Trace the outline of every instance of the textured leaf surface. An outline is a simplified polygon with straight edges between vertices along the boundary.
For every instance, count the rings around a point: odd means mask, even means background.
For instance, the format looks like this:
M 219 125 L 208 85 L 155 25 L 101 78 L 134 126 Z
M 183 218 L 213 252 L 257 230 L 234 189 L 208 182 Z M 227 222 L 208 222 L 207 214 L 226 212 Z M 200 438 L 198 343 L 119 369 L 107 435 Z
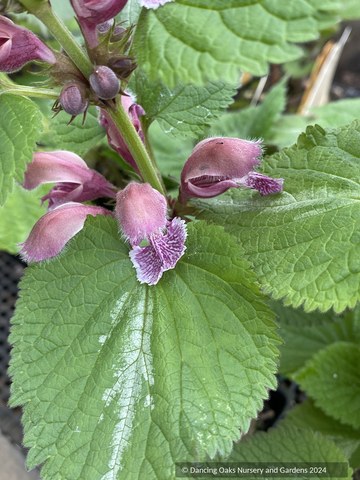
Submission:
M 358 400 L 360 393 L 360 350 L 359 346 L 348 342 L 337 342 L 318 352 L 312 359 L 308 361 L 304 367 L 295 377 L 296 381 L 300 384 L 301 388 L 306 391 L 309 396 L 313 397 L 315 401 L 315 405 L 323 409 L 325 413 L 344 423 L 351 425 L 355 428 L 360 428 L 360 408 Z
M 0 97 L 0 206 L 5 203 L 9 193 L 13 191 L 14 179 L 22 184 L 24 171 L 26 170 L 26 163 L 30 163 L 33 159 L 33 154 L 36 144 L 35 142 L 39 140 L 42 127 L 41 116 L 38 107 L 30 100 L 24 97 L 8 94 L 2 94 Z
M 293 42 L 303 42 L 317 38 L 319 29 L 336 23 L 336 18 L 321 10 L 336 8 L 340 3 L 320 0 L 290 2 L 286 0 L 177 0 L 155 10 L 142 9 L 134 41 L 137 58 L 142 69 L 155 81 L 160 77 L 169 86 L 175 86 L 179 80 L 185 83 L 204 84 L 209 80 L 216 80 L 220 78 L 230 83 L 237 83 L 241 70 L 260 76 L 267 72 L 268 62 L 281 63 L 301 57 L 301 50 Z
M 10 339 L 14 344 L 11 372 L 14 376 L 12 405 L 24 404 L 25 444 L 32 447 L 28 457 L 29 467 L 45 461 L 42 471 L 44 479 L 90 480 L 99 479 L 173 479 L 175 460 L 192 460 L 207 453 L 213 457 L 218 449 L 222 455 L 229 455 L 234 440 L 249 427 L 250 418 L 255 416 L 267 394 L 266 387 L 276 388 L 277 336 L 271 314 L 254 282 L 255 277 L 241 257 L 242 251 L 235 238 L 226 234 L 221 227 L 208 227 L 203 223 L 189 225 L 186 253 L 174 270 L 167 271 L 155 287 L 139 284 L 128 256 L 128 248 L 120 239 L 115 219 L 97 217 L 88 219 L 84 229 L 77 235 L 59 258 L 28 268 L 21 284 L 21 296 Z
M 308 125 L 317 123 L 324 127 L 336 128 L 350 123 L 354 120 L 359 118 L 360 104 L 360 99 L 345 99 L 334 102 L 332 102 L 320 107 L 315 107 L 311 109 L 311 115 L 306 116 L 296 115 L 285 115 L 276 121 L 266 140 L 277 145 L 281 148 L 288 147 L 295 143 L 299 135 L 305 130 Z
M 321 434 L 306 430 L 298 429 L 294 427 L 288 426 L 283 428 L 271 429 L 266 433 L 258 433 L 254 435 L 246 442 L 240 442 L 234 446 L 234 450 L 228 461 L 239 462 L 276 462 L 283 463 L 306 462 L 311 464 L 311 462 L 348 462 L 342 450 L 338 447 L 330 440 Z M 351 479 L 351 469 L 348 469 L 348 474 L 345 478 Z M 327 478 L 334 480 L 339 477 L 331 475 Z M 270 479 L 279 477 L 274 477 L 269 474 L 266 478 Z M 255 476 L 251 478 L 264 478 L 264 476 Z M 295 478 L 290 475 L 284 478 Z M 312 478 L 321 478 L 321 474 L 319 477 L 316 476 Z
M 286 375 L 292 374 L 304 366 L 305 362 L 309 360 L 320 350 L 337 341 L 360 342 L 360 333 L 359 329 L 355 327 L 351 318 L 341 318 L 325 325 L 321 325 L 321 314 L 317 312 L 318 318 L 318 326 L 308 327 L 296 327 L 282 324 L 280 319 L 276 320 L 280 327 L 280 336 L 284 341 L 284 345 L 279 348 L 281 354 L 279 371 Z
M 130 23 L 125 23 L 126 28 L 129 25 L 137 24 L 140 13 L 142 8 L 140 5 L 138 0 L 128 0 L 126 4 L 122 10 L 116 18 L 118 22 L 127 20 Z
M 322 312 L 334 307 L 335 312 L 341 312 L 348 306 L 352 309 L 360 297 L 359 257 L 360 253 L 360 122 L 356 121 L 352 124 L 335 130 L 323 130 L 320 126 L 308 127 L 307 133 L 300 136 L 296 145 L 264 160 L 261 172 L 274 178 L 284 178 L 284 193 L 260 197 L 257 192 L 233 190 L 213 200 L 192 202 L 204 209 L 198 217 L 226 226 L 227 231 L 239 237 L 249 259 L 266 293 L 276 298 L 286 297 L 283 303 L 297 307 L 304 303 L 306 312 L 319 308 Z
M 341 423 L 328 416 L 320 409 L 315 406 L 313 401 L 310 399 L 290 410 L 287 414 L 285 419 L 281 422 L 280 426 L 288 425 L 292 425 L 298 428 L 307 428 L 325 435 L 332 440 L 340 448 L 344 451 L 346 457 L 350 459 L 350 466 L 356 468 L 360 466 L 360 430 Z
M 190 136 L 195 137 L 204 132 L 233 101 L 233 97 L 236 93 L 236 89 L 222 81 L 214 82 L 209 82 L 204 86 L 188 85 L 180 84 L 175 89 L 170 89 L 161 81 L 154 83 L 149 80 L 145 74 L 139 72 L 136 76 L 136 87 L 138 103 L 146 110 L 145 121 L 149 124 L 156 118 L 164 132 L 173 137 L 185 137 Z
M 95 107 L 89 107 L 87 114 L 85 124 L 82 126 L 83 116 L 78 115 L 72 123 L 68 125 L 71 117 L 66 112 L 62 111 L 50 122 L 50 132 L 45 133 L 42 137 L 42 144 L 48 149 L 52 149 L 67 150 L 82 156 L 91 148 L 97 144 L 106 134 L 105 129 L 99 125 L 98 119 L 98 113 Z
M 157 122 L 155 122 L 150 126 L 149 135 L 151 143 L 160 171 L 164 176 L 171 175 L 177 178 L 180 178 L 181 172 L 185 162 L 190 155 L 194 147 L 194 141 L 189 138 L 185 139 L 171 138 L 166 134 L 162 130 Z
M 15 184 L 13 192 L 9 196 L 8 200 L 4 206 L 0 208 L 0 250 L 4 250 L 15 255 L 20 249 L 15 245 L 25 241 L 35 223 L 40 217 L 46 213 L 46 206 L 41 206 L 40 198 L 46 195 L 50 189 L 50 185 L 45 185 L 34 191 L 28 192 L 21 187 Z
M 280 323 L 283 328 L 283 326 L 300 327 L 306 327 L 319 326 L 333 323 L 337 321 L 340 317 L 333 312 L 332 310 L 325 313 L 321 313 L 317 311 L 306 313 L 302 307 L 295 309 L 291 307 L 284 306 L 281 300 L 269 300 L 268 304 L 270 308 L 277 316 L 276 323 Z
M 238 112 L 232 112 L 224 115 L 212 126 L 211 133 L 214 136 L 223 136 L 240 138 L 245 139 L 249 138 L 254 139 L 262 138 L 266 140 L 271 129 L 275 121 L 279 118 L 285 107 L 286 101 L 286 79 L 281 81 L 271 89 L 261 104 L 257 106 L 251 106 L 243 109 Z

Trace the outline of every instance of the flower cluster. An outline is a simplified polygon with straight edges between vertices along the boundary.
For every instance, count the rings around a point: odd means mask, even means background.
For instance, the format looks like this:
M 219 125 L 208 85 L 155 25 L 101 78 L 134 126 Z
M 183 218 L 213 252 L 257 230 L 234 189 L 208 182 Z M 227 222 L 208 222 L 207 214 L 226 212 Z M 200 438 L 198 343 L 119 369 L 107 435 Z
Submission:
M 21 253 L 27 261 L 39 261 L 56 256 L 66 244 L 83 226 L 88 214 L 117 217 L 124 237 L 131 247 L 129 255 L 136 270 L 138 280 L 149 285 L 156 285 L 165 271 L 173 269 L 186 250 L 187 227 L 184 220 L 176 216 L 176 209 L 179 203 L 169 201 L 174 211 L 169 212 L 167 199 L 147 183 L 130 183 L 122 190 L 116 193 L 116 188 L 97 172 L 89 168 L 78 155 L 66 151 L 36 152 L 32 163 L 28 164 L 22 185 L 23 189 L 32 190 L 43 184 L 55 183 L 48 194 L 41 199 L 42 203 L 49 202 L 47 212 L 35 225 L 26 241 L 22 245 Z M 114 18 L 125 6 L 128 0 L 70 0 L 84 36 L 87 53 L 94 67 L 87 80 L 70 58 L 58 52 L 54 52 L 32 33 L 24 28 L 16 26 L 9 19 L 0 16 L 0 71 L 11 72 L 17 70 L 30 60 L 38 60 L 50 64 L 47 73 L 55 78 L 55 84 L 62 87 L 61 93 L 53 108 L 57 112 L 62 109 L 72 116 L 70 122 L 76 115 L 85 114 L 90 104 L 97 104 L 99 111 L 99 122 L 106 130 L 109 145 L 136 171 L 141 179 L 141 172 L 127 144 L 114 121 L 112 112 L 118 107 L 116 96 L 121 92 L 121 103 L 141 141 L 138 146 L 145 142 L 139 116 L 146 115 L 144 110 L 129 93 L 121 90 L 121 86 L 136 67 L 135 59 L 125 54 L 128 49 L 133 26 L 126 28 L 115 24 Z M 230 188 L 244 187 L 256 190 L 262 195 L 281 192 L 283 179 L 273 179 L 256 171 L 262 156 L 261 142 L 229 138 L 216 137 L 204 140 L 197 145 L 183 167 L 181 175 L 180 202 L 185 206 L 191 197 L 210 198 L 221 194 Z M 82 204 L 101 197 L 116 199 L 115 213 L 103 207 Z M 141 6 L 154 9 L 172 0 L 139 0 Z

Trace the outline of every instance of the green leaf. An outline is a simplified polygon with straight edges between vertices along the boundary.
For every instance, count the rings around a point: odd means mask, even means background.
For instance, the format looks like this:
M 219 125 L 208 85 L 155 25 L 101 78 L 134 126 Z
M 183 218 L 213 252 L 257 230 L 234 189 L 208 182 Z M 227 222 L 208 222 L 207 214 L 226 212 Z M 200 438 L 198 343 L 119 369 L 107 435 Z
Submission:
M 323 409 L 325 413 L 346 424 L 348 424 L 356 428 L 360 428 L 360 408 L 358 400 L 360 393 L 360 350 L 359 345 L 347 342 L 336 342 L 321 350 L 310 360 L 306 364 L 302 370 L 295 375 L 295 379 L 299 383 L 301 388 L 306 391 L 308 395 L 314 398 L 316 406 Z
M 194 147 L 194 143 L 192 139 L 189 138 L 185 139 L 171 138 L 166 134 L 162 130 L 157 122 L 155 122 L 150 126 L 149 133 L 150 141 L 161 173 L 165 176 L 171 175 L 177 178 L 180 178 L 182 167 L 190 155 Z
M 41 205 L 40 198 L 46 195 L 50 189 L 49 185 L 45 185 L 35 190 L 30 192 L 15 184 L 14 190 L 9 196 L 6 206 L 0 207 L 0 250 L 5 250 L 12 254 L 18 253 L 19 249 L 16 245 L 25 241 L 37 220 L 46 213 L 46 207 Z
M 140 72 L 136 74 L 136 87 L 138 102 L 146 111 L 145 122 L 149 124 L 156 119 L 164 132 L 173 137 L 185 137 L 189 136 L 196 137 L 204 132 L 233 101 L 233 97 L 236 93 L 236 88 L 221 81 L 210 81 L 203 87 L 192 85 L 185 85 L 181 83 L 174 89 L 169 89 L 163 82 L 159 81 L 155 83 L 151 82 L 144 73 Z
M 358 19 L 360 18 L 360 14 L 359 1 L 357 0 L 343 0 L 343 7 L 340 11 L 339 14 L 341 15 L 342 19 Z
M 317 38 L 319 30 L 334 24 L 338 20 L 325 9 L 336 9 L 340 3 L 320 0 L 290 2 L 286 0 L 177 0 L 155 10 L 142 9 L 134 41 L 134 46 L 141 69 L 155 82 L 159 77 L 170 87 L 177 85 L 178 81 L 202 85 L 208 81 L 222 79 L 231 84 L 236 83 L 240 75 L 240 69 L 258 76 L 266 74 L 268 67 L 268 62 L 281 63 L 301 57 L 303 51 L 293 43 L 305 42 Z
M 126 4 L 123 8 L 122 10 L 116 18 L 117 22 L 124 21 L 128 21 L 129 23 L 124 25 L 126 26 L 130 25 L 137 24 L 140 14 L 142 8 L 140 5 L 138 0 L 128 0 Z
M 308 127 L 306 133 L 300 136 L 296 145 L 266 159 L 262 162 L 262 173 L 274 178 L 284 178 L 284 193 L 260 196 L 258 192 L 232 189 L 222 196 L 211 200 L 196 200 L 192 202 L 203 210 L 198 217 L 224 226 L 228 232 L 238 236 L 266 294 L 270 294 L 275 298 L 286 297 L 283 303 L 297 307 L 304 303 L 305 311 L 315 310 L 326 311 L 333 307 L 336 313 L 342 312 L 346 307 L 354 308 L 360 297 L 359 290 L 360 278 L 358 264 L 360 252 L 360 188 L 359 183 L 360 163 L 360 122 L 356 120 L 353 124 L 334 130 L 325 130 L 318 126 Z
M 281 315 L 276 321 L 281 328 L 280 335 L 284 341 L 284 345 L 280 347 L 280 355 L 281 353 L 279 372 L 285 375 L 294 374 L 298 370 L 320 350 L 333 343 L 339 341 L 360 342 L 360 329 L 354 324 L 353 319 L 349 317 L 345 318 L 339 317 L 332 322 L 322 325 L 324 315 L 318 312 L 310 314 L 303 312 L 301 316 L 300 312 L 298 317 L 302 316 L 306 325 L 306 316 L 311 315 L 314 322 L 314 326 L 303 326 L 302 327 L 283 324 Z M 291 308 L 282 307 L 287 310 Z
M 309 468 L 313 462 L 329 462 L 328 469 L 332 467 L 334 471 L 338 471 L 334 464 L 336 462 L 347 463 L 347 459 L 341 449 L 334 444 L 331 440 L 320 434 L 307 430 L 298 429 L 291 426 L 285 426 L 274 429 L 270 429 L 267 433 L 263 432 L 251 436 L 248 441 L 240 442 L 234 446 L 234 451 L 226 462 L 253 462 L 276 463 L 279 468 L 281 463 L 288 468 L 290 467 L 289 463 L 309 463 Z M 351 479 L 351 469 L 347 468 L 347 476 L 342 478 Z M 328 478 L 341 480 L 338 476 L 330 473 Z M 268 479 L 279 478 L 279 475 L 272 476 L 270 472 L 266 477 Z M 313 478 L 323 478 L 322 474 L 313 476 Z M 295 478 L 291 473 L 288 477 L 282 476 L 282 478 Z M 253 476 L 250 478 L 262 478 L 266 478 L 263 476 Z M 301 478 L 308 478 L 305 475 Z
M 308 400 L 292 409 L 288 412 L 285 419 L 279 425 L 284 426 L 292 425 L 298 428 L 307 428 L 320 433 L 326 436 L 336 444 L 340 448 L 341 448 L 348 459 L 351 467 L 356 468 L 360 466 L 360 460 L 358 456 L 360 452 L 360 430 L 341 423 L 328 416 L 320 409 L 316 407 L 311 399 Z
M 0 94 L 0 206 L 5 203 L 9 194 L 13 191 L 14 179 L 20 183 L 24 182 L 23 181 L 26 164 L 32 162 L 33 158 L 33 153 L 36 143 L 39 139 L 42 128 L 41 116 L 38 107 L 30 100 L 24 97 L 8 94 Z
M 335 323 L 340 318 L 332 310 L 325 313 L 321 313 L 317 311 L 308 313 L 306 313 L 302 307 L 295 309 L 291 307 L 287 307 L 283 305 L 281 300 L 269 300 L 268 304 L 270 308 L 278 317 L 275 323 L 281 324 L 282 327 L 287 326 L 303 328 L 304 327 L 309 327 L 318 326 Z
M 105 129 L 99 125 L 98 118 L 98 113 L 96 107 L 89 107 L 87 114 L 85 124 L 82 125 L 83 119 L 82 115 L 77 116 L 69 126 L 68 124 L 71 117 L 66 112 L 62 111 L 50 122 L 50 132 L 45 133 L 41 139 L 41 143 L 48 149 L 58 149 L 70 151 L 82 156 L 91 148 L 97 144 L 106 134 Z
M 271 143 L 277 144 L 280 148 L 287 147 L 295 143 L 300 133 L 304 131 L 308 125 L 316 123 L 320 124 L 324 127 L 336 128 L 342 125 L 350 123 L 354 120 L 359 118 L 360 104 L 360 99 L 345 99 L 332 102 L 320 107 L 315 107 L 311 109 L 311 115 L 307 116 L 295 115 L 284 115 L 275 123 L 267 139 Z
M 11 370 L 13 377 L 12 405 L 24 405 L 25 445 L 32 447 L 27 460 L 28 468 L 45 461 L 42 473 L 44 479 L 88 480 L 107 479 L 162 479 L 174 477 L 174 462 L 204 457 L 205 452 L 214 457 L 217 450 L 224 456 L 230 453 L 233 441 L 249 428 L 250 418 L 255 417 L 267 395 L 266 388 L 276 389 L 275 376 L 279 338 L 276 334 L 271 312 L 263 302 L 254 275 L 249 269 L 235 238 L 225 233 L 221 227 L 208 227 L 202 222 L 188 225 L 187 251 L 174 269 L 166 272 L 156 286 L 141 285 L 136 279 L 128 248 L 121 240 L 116 220 L 99 216 L 90 219 L 58 258 L 29 267 L 21 283 L 21 294 L 10 339 L 14 344 Z
M 214 124 L 211 130 L 211 135 L 216 136 L 220 136 L 235 137 L 244 139 L 249 138 L 253 139 L 263 138 L 266 140 L 271 129 L 275 121 L 279 118 L 285 107 L 286 103 L 286 84 L 287 78 L 272 87 L 262 103 L 258 107 L 251 106 L 243 109 L 238 112 L 227 113 L 220 118 L 218 122 Z

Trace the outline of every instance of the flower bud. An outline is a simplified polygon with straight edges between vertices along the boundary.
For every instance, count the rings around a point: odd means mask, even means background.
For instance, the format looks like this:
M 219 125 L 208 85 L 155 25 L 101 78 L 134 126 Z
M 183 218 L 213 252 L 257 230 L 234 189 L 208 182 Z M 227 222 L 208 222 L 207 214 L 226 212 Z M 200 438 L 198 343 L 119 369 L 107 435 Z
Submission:
M 100 36 L 104 36 L 109 31 L 113 24 L 113 20 L 108 20 L 110 21 L 104 22 L 102 23 L 97 25 L 97 30 Z M 126 33 L 126 28 L 123 27 L 119 25 L 118 25 L 114 27 L 113 36 L 118 36 L 123 35 L 125 31 Z
M 55 54 L 34 34 L 25 28 L 16 25 L 6 17 L 0 16 L 0 71 L 10 73 L 19 70 L 27 63 L 33 60 L 38 60 L 52 64 L 56 62 Z
M 125 79 L 137 68 L 137 64 L 134 60 L 136 58 L 131 56 L 125 55 L 117 55 L 109 59 L 108 65 L 121 79 Z
M 260 164 L 261 150 L 260 141 L 255 142 L 232 138 L 215 137 L 204 140 L 195 147 L 191 155 L 184 165 L 181 176 L 181 200 L 185 204 L 188 197 L 209 198 L 222 194 L 231 187 L 248 187 L 258 190 L 261 195 L 281 192 L 283 179 L 273 179 L 254 171 L 254 167 Z
M 61 91 L 59 101 L 64 111 L 70 115 L 75 116 L 84 113 L 87 109 L 89 105 L 89 101 L 87 97 L 87 92 L 86 88 L 83 84 L 75 82 L 68 82 Z
M 100 99 L 105 100 L 109 100 L 115 97 L 119 93 L 120 89 L 120 82 L 115 73 L 109 68 L 105 66 L 96 66 L 90 76 L 89 81 L 92 88 L 95 93 Z

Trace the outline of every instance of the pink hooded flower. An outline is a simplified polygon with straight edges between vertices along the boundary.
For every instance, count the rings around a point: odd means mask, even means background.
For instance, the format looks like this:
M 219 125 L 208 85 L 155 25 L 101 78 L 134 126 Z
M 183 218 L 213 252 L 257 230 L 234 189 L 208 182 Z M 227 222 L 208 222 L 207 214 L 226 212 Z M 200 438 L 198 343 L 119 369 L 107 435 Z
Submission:
M 82 202 L 89 201 L 102 196 L 115 198 L 116 196 L 113 190 L 115 187 L 110 183 L 99 173 L 89 168 L 84 161 L 77 155 L 73 153 L 65 151 L 57 151 L 53 152 L 38 152 L 34 154 L 34 159 L 32 163 L 27 164 L 27 169 L 24 176 L 23 189 L 32 190 L 42 184 L 57 182 L 56 185 L 50 190 L 49 194 L 43 197 L 41 201 L 49 200 L 49 205 L 48 210 L 52 210 L 59 205 L 69 202 Z
M 140 174 L 135 161 L 128 147 L 119 131 L 111 117 L 106 110 L 100 109 L 99 121 L 101 126 L 105 128 L 107 133 L 109 145 L 132 167 Z M 144 143 L 144 138 L 139 117 L 141 115 L 145 115 L 145 111 L 141 106 L 136 104 L 131 96 L 122 96 L 121 97 L 122 104 L 141 139 Z
M 167 205 L 164 197 L 147 183 L 140 184 L 130 183 L 126 188 L 117 194 L 116 214 L 124 234 L 133 248 L 129 254 L 132 262 L 137 272 L 137 277 L 140 282 L 154 285 L 159 281 L 164 271 L 174 268 L 177 262 L 184 253 L 186 248 L 184 244 L 187 236 L 185 222 L 176 216 L 170 223 L 166 217 Z M 144 238 L 150 245 L 142 247 L 138 246 Z
M 88 43 L 92 47 L 98 46 L 99 41 L 98 36 L 97 25 L 98 25 L 114 18 L 123 9 L 127 2 L 127 0 L 70 0 L 72 6 L 77 16 L 84 35 Z
M 20 252 L 24 259 L 29 262 L 33 260 L 37 262 L 49 258 L 56 256 L 70 239 L 83 228 L 87 215 L 95 216 L 101 214 L 105 216 L 109 215 L 114 216 L 111 212 L 101 207 L 85 205 L 77 203 L 70 202 L 59 206 L 47 213 L 37 221 L 30 233 L 26 241 L 19 245 L 23 247 Z
M 260 140 L 255 142 L 232 138 L 213 137 L 205 140 L 197 144 L 184 166 L 181 175 L 181 202 L 186 203 L 188 197 L 209 198 L 222 194 L 231 187 L 248 187 L 258 190 L 261 195 L 276 193 L 282 191 L 283 179 L 273 179 L 254 171 L 254 167 L 260 164 L 261 152 Z
M 25 28 L 16 25 L 10 20 L 4 16 L 0 16 L 0 71 L 10 73 L 19 70 L 27 63 L 33 60 L 38 60 L 52 64 L 56 62 L 55 54 L 34 34 Z
M 175 0 L 139 0 L 139 5 L 147 8 L 150 9 L 156 9 L 160 6 L 164 5 L 166 3 Z

